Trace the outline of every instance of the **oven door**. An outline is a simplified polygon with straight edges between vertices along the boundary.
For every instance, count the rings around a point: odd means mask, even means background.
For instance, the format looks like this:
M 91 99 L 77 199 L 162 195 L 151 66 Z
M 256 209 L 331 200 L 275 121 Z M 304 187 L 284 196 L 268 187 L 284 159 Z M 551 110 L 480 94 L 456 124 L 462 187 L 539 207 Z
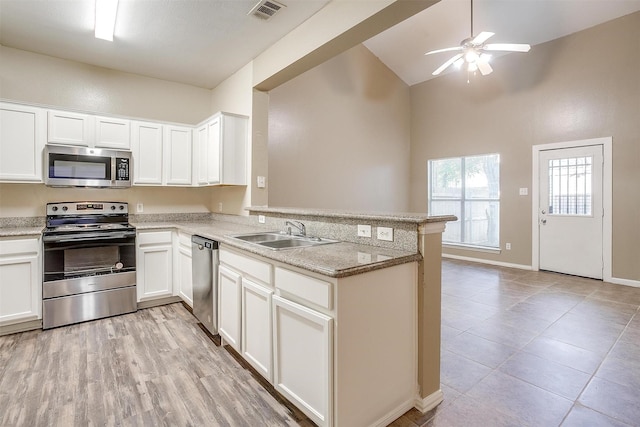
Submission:
M 43 299 L 136 285 L 135 229 L 126 231 L 111 231 L 78 232 L 63 234 L 44 234 L 43 239 Z

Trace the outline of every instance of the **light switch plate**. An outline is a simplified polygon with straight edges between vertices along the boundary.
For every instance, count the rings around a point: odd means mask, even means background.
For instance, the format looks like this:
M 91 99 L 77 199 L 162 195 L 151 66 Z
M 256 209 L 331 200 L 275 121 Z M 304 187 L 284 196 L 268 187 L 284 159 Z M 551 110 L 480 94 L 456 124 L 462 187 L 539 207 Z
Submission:
M 520 188 L 519 191 L 519 195 L 524 196 L 528 195 L 528 188 Z
M 357 228 L 357 233 L 358 237 L 365 237 L 370 238 L 371 236 L 371 226 L 369 225 L 358 225 Z
M 378 240 L 389 241 L 393 241 L 393 228 L 385 227 L 377 227 L 377 238 Z
M 257 187 L 260 188 L 265 188 L 266 186 L 266 177 L 264 176 L 258 176 L 257 179 Z

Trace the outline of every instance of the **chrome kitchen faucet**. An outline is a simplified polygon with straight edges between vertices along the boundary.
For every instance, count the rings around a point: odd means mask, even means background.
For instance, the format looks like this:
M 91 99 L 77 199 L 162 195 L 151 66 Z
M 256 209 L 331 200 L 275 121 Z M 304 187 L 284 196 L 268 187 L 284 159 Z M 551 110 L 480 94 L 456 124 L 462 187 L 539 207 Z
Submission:
M 298 235 L 302 236 L 306 236 L 306 229 L 305 225 L 301 222 L 297 221 L 291 221 L 287 220 L 284 225 L 289 227 L 287 227 L 287 234 L 291 235 L 292 233 L 291 226 L 295 227 L 299 232 Z

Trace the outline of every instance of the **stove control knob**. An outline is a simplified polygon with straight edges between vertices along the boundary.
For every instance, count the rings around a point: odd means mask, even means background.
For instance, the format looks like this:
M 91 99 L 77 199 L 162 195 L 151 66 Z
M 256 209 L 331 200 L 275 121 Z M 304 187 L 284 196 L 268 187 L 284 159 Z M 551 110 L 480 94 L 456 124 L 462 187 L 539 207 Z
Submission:
M 120 210 L 124 210 L 124 205 L 120 205 L 119 208 Z
M 117 209 L 116 208 L 115 205 L 111 205 L 110 209 L 113 210 Z
M 57 206 L 53 206 L 52 209 L 54 212 L 58 211 L 58 207 Z
M 68 207 L 67 206 L 63 206 L 62 209 L 62 210 L 66 212 L 68 209 Z

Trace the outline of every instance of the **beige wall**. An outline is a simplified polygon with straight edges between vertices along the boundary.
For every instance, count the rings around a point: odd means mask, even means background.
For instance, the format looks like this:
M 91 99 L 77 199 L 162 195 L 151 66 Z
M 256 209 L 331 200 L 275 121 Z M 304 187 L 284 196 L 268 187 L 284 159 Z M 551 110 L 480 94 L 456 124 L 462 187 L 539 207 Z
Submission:
M 6 47 L 0 45 L 0 98 L 30 103 L 102 113 L 189 124 L 195 124 L 212 114 L 211 105 L 211 91 L 207 89 L 126 73 Z
M 361 44 L 278 87 L 270 92 L 268 153 L 269 157 L 269 205 L 363 210 L 368 211 L 406 211 L 409 206 L 408 193 L 409 135 L 409 88 Z
M 0 184 L 0 217 L 24 217 L 45 216 L 45 203 L 65 201 L 118 201 L 130 203 L 130 212 L 135 213 L 136 203 L 143 203 L 145 214 L 154 213 L 194 213 L 209 212 L 210 189 L 206 188 L 164 187 L 134 187 L 126 189 L 95 189 L 73 188 L 58 188 L 48 187 L 42 184 Z
M 518 196 L 518 187 L 532 187 L 532 145 L 613 136 L 613 250 L 612 271 L 615 278 L 640 280 L 640 190 L 640 80 L 637 73 L 640 68 L 640 13 L 636 13 L 573 35 L 534 47 L 526 54 L 513 54 L 494 60 L 494 74 L 472 80 L 468 85 L 465 73 L 454 73 L 411 87 L 412 142 L 411 147 L 411 211 L 426 211 L 426 165 L 428 159 L 497 152 L 501 154 L 501 243 L 510 242 L 513 249 L 497 255 L 465 250 L 445 250 L 454 254 L 531 266 L 531 237 L 532 205 L 531 196 Z

